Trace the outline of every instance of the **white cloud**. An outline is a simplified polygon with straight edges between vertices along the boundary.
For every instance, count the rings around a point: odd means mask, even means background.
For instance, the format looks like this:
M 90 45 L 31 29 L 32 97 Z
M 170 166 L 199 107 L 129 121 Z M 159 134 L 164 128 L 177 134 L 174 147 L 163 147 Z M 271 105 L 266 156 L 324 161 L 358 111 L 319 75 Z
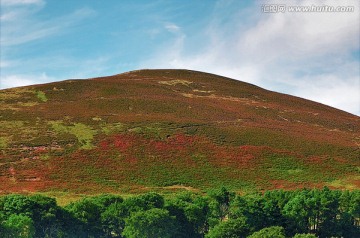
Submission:
M 1 5 L 6 6 L 10 6 L 33 5 L 40 5 L 44 4 L 44 1 L 42 0 L 2 0 L 1 3 Z
M 351 1 L 341 1 L 342 4 L 356 6 L 355 12 L 351 13 L 331 13 L 327 12 L 299 13 L 293 13 L 289 12 L 274 14 L 262 14 L 256 26 L 249 29 L 244 33 L 242 33 L 238 42 L 237 49 L 252 55 L 254 52 L 258 59 L 269 59 L 274 60 L 274 57 L 285 57 L 291 60 L 324 55 L 330 53 L 341 53 L 359 47 L 359 2 Z M 288 7 L 293 4 L 311 6 L 312 4 L 333 6 L 339 5 L 339 1 L 321 1 L 321 4 L 317 1 L 286 1 Z
M 43 83 L 51 81 L 56 81 L 55 79 L 48 76 L 47 76 L 45 72 L 44 72 L 40 75 L 10 75 L 2 76 L 0 82 L 0 89 L 1 89 L 24 86 L 36 84 Z
M 180 31 L 180 27 L 177 25 L 173 23 L 166 23 L 165 25 L 165 29 L 166 29 L 170 32 L 174 33 L 178 33 Z
M 215 73 L 255 84 L 273 90 L 291 94 L 317 101 L 360 115 L 359 60 L 350 55 L 359 49 L 359 23 L 359 1 L 290 1 L 274 1 L 268 0 L 256 2 L 251 8 L 242 9 L 230 16 L 218 15 L 215 7 L 213 19 L 206 29 L 198 33 L 202 35 L 204 43 L 201 49 L 192 50 L 184 47 L 191 46 L 185 33 L 178 36 L 169 46 L 158 52 L 149 61 L 143 62 L 142 67 L 163 68 L 186 68 Z M 269 14 L 261 13 L 261 4 L 273 4 L 271 3 L 291 5 L 328 5 L 333 6 L 342 5 L 355 7 L 355 12 L 345 13 L 279 13 Z M 223 18 L 227 18 L 227 23 L 223 25 Z
M 103 76 L 104 72 L 109 72 L 110 70 L 109 62 L 111 58 L 108 56 L 104 55 L 93 59 L 83 60 L 82 62 L 78 62 L 78 60 L 74 59 L 73 60 L 72 64 L 77 64 L 77 71 L 72 74 L 71 77 L 74 78 L 90 78 L 95 76 L 93 75 L 99 75 Z
M 2 68 L 6 68 L 12 66 L 14 63 L 10 61 L 6 60 L 0 59 L 0 70 Z
M 347 81 L 344 81 L 344 79 L 333 75 L 322 75 L 318 76 L 300 80 L 299 79 L 297 84 L 294 88 L 293 94 L 306 98 L 321 102 L 328 105 L 331 105 L 337 108 L 340 108 L 346 111 L 353 112 L 359 112 L 360 108 L 360 83 L 359 78 L 355 77 L 351 78 L 347 78 Z
M 96 13 L 94 10 L 87 8 L 78 9 L 77 11 L 61 17 L 45 21 L 38 20 L 36 17 L 36 13 L 42 9 L 42 7 L 34 9 L 31 7 L 26 8 L 10 8 L 4 11 L 1 17 L 3 24 L 1 24 L 1 45 L 2 47 L 18 45 L 32 41 L 59 34 L 86 18 L 92 16 Z

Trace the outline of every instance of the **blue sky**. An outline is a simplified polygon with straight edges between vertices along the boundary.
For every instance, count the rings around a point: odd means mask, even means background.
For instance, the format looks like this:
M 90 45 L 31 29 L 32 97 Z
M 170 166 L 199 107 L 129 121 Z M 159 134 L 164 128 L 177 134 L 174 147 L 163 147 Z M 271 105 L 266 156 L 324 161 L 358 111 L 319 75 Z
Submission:
M 268 89 L 298 96 L 320 102 L 360 116 L 360 64 L 359 53 L 360 17 L 358 0 L 339 1 L 333 0 L 258 0 L 254 1 L 222 0 L 193 1 L 179 0 L 130 1 L 120 0 L 1 0 L 0 88 L 5 88 L 63 80 L 73 78 L 88 78 L 121 73 L 127 71 L 144 68 L 186 68 L 219 74 L 255 84 Z M 313 5 L 342 6 L 354 6 L 354 12 L 303 12 L 265 13 L 261 11 L 263 4 L 284 4 L 288 6 L 309 6 Z

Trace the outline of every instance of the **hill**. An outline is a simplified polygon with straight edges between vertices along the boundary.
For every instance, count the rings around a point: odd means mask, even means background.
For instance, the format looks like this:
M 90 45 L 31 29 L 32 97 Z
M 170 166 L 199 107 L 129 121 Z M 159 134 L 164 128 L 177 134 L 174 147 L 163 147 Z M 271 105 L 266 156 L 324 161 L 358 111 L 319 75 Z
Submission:
M 269 91 L 247 83 L 211 74 L 186 70 L 139 70 L 112 76 L 82 80 L 68 80 L 60 82 L 0 90 L 0 193 L 50 191 L 94 194 L 103 192 L 130 193 L 152 190 L 172 191 L 177 189 L 202 190 L 223 185 L 238 191 L 273 189 L 281 188 L 288 189 L 329 186 L 333 188 L 360 189 L 360 117 L 318 103 L 292 96 Z

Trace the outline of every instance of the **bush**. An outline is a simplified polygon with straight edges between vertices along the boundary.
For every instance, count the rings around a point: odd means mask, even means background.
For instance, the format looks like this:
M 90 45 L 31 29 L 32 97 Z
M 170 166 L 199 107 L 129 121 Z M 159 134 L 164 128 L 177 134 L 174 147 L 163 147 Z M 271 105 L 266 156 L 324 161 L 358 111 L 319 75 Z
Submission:
M 297 234 L 292 238 L 317 238 L 317 236 L 313 234 Z
M 265 228 L 258 231 L 249 236 L 248 238 L 285 238 L 285 231 L 283 227 L 276 226 L 272 226 L 272 227 Z
M 238 219 L 233 219 L 226 221 L 221 222 L 212 229 L 210 229 L 209 233 L 204 237 L 208 238 L 231 238 L 246 237 L 250 232 L 250 228 L 246 222 L 244 218 L 236 218 Z
M 169 213 L 167 210 L 156 208 L 154 208 L 149 210 L 136 212 L 131 215 L 130 218 L 126 219 L 126 223 L 125 228 L 122 234 L 128 238 L 152 238 L 157 237 L 166 238 L 170 238 L 175 236 L 177 232 L 177 227 L 175 217 L 169 215 Z

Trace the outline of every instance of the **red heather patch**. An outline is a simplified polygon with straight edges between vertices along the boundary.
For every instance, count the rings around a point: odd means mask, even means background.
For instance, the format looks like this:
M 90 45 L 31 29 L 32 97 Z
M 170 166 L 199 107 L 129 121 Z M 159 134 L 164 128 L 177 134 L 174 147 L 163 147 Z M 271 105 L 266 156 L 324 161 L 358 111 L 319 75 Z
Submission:
M 119 150 L 123 152 L 127 150 L 133 143 L 132 142 L 134 138 L 132 136 L 126 135 L 116 135 L 113 143 L 115 147 L 119 149 Z
M 150 143 L 150 147 L 151 147 L 160 152 L 168 151 L 174 148 L 166 142 L 162 141 L 151 141 Z
M 114 148 L 115 148 L 122 152 L 126 152 L 129 148 L 135 146 L 133 145 L 137 145 L 141 144 L 139 143 L 142 138 L 139 137 L 135 135 L 127 134 L 118 134 L 113 136 L 112 136 L 103 140 L 99 142 L 98 147 L 101 151 L 102 150 L 108 151 Z
M 277 189 L 294 190 L 300 188 L 310 187 L 308 183 L 303 183 L 301 184 L 292 182 L 285 180 L 270 180 L 270 183 L 273 185 L 269 188 L 273 189 Z
M 326 157 L 322 156 L 310 156 L 309 158 L 308 156 L 307 162 L 315 164 L 319 164 L 324 162 L 326 159 Z
M 359 188 L 360 186 L 360 179 L 356 179 L 358 180 L 351 180 L 350 182 L 355 185 L 356 188 Z
M 38 147 L 34 147 L 34 152 L 38 154 L 46 153 L 48 149 L 46 146 L 40 146 Z
M 129 157 L 131 158 L 127 158 L 126 160 L 130 165 L 134 165 L 137 164 L 138 160 L 136 157 Z
M 252 146 L 246 145 L 244 146 L 235 147 L 223 146 L 218 146 L 213 150 L 217 151 L 215 153 L 215 157 L 219 160 L 225 160 L 222 164 L 226 163 L 226 162 L 230 163 L 235 164 L 239 167 L 241 167 L 253 165 L 255 159 L 261 155 L 264 154 L 262 153 L 269 150 L 269 148 L 268 147 L 260 146 Z
M 49 187 L 49 186 L 53 186 L 51 183 L 39 181 L 28 181 L 14 182 L 10 182 L 7 180 L 0 179 L 0 186 L 2 189 L 0 190 L 0 194 L 3 193 L 24 193 L 31 192 L 42 191 Z
M 343 164 L 346 164 L 350 161 L 348 161 L 346 159 L 338 157 L 333 158 L 336 160 L 334 161 L 336 161 Z
M 250 162 L 256 157 L 252 154 L 248 154 L 238 148 L 227 147 L 223 146 L 219 146 L 219 147 L 215 149 L 215 157 L 217 162 L 216 163 L 221 165 L 222 166 L 230 166 L 240 168 L 246 167 L 250 165 Z
M 108 150 L 109 148 L 109 142 L 107 141 L 101 141 L 99 144 L 100 148 L 103 150 Z
M 256 156 L 260 155 L 264 152 L 269 151 L 273 151 L 273 149 L 267 146 L 260 146 L 248 145 L 238 146 L 240 153 L 246 155 L 244 154 L 249 154 L 256 155 Z
M 168 140 L 170 144 L 182 146 L 188 145 L 192 145 L 194 143 L 195 139 L 193 136 L 190 136 L 182 134 L 176 134 L 176 135 L 172 137 Z
M 248 154 L 241 156 L 239 159 L 245 164 L 249 164 L 249 162 L 253 160 L 254 158 L 255 160 L 255 156 L 250 154 Z
M 166 140 L 142 139 L 141 144 L 143 147 L 145 155 L 154 155 L 163 159 L 168 159 L 180 157 L 184 158 L 189 157 L 194 149 L 194 144 L 195 139 L 194 137 L 181 134 L 178 134 L 171 137 Z
M 180 152 L 185 150 L 189 148 L 194 145 L 195 138 L 193 136 L 189 136 L 182 134 L 176 134 L 168 139 L 166 142 L 168 146 L 170 146 L 172 150 L 177 150 Z

